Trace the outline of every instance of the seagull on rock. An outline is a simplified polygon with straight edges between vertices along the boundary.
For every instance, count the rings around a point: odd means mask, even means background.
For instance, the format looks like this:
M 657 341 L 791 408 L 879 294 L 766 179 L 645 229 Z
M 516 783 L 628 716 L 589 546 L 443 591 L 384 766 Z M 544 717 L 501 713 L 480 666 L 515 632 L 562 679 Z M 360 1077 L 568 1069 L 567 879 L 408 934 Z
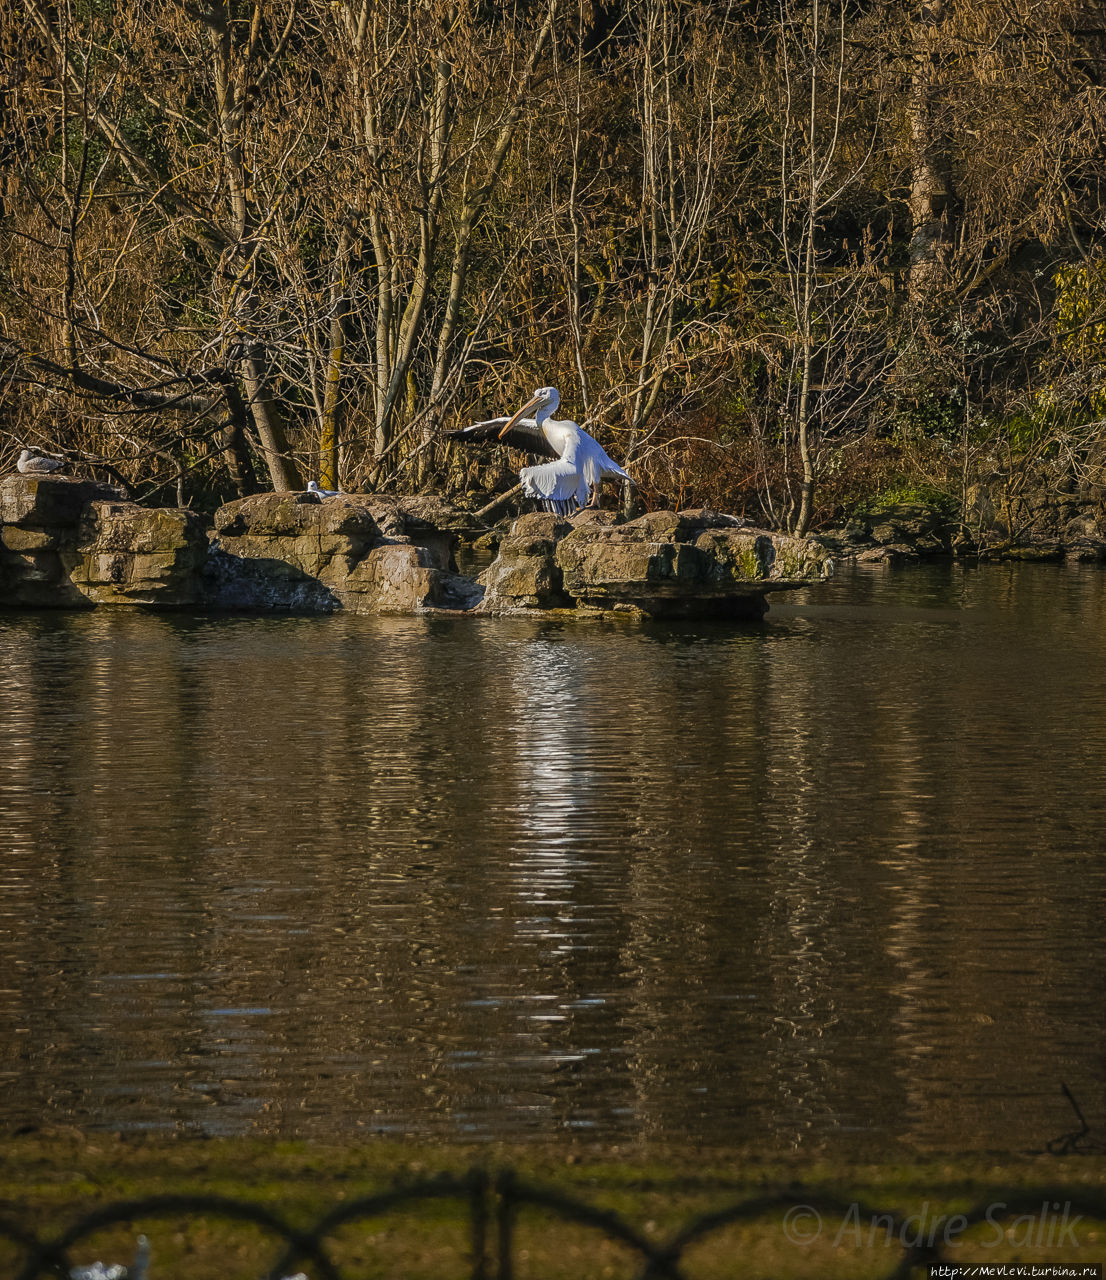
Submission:
M 23 474 L 48 474 L 62 470 L 67 463 L 62 459 L 25 448 L 21 452 L 17 461 L 17 471 Z
M 328 497 L 340 496 L 340 490 L 333 490 L 321 488 L 316 480 L 310 480 L 307 485 L 307 491 L 315 495 L 320 499 Z

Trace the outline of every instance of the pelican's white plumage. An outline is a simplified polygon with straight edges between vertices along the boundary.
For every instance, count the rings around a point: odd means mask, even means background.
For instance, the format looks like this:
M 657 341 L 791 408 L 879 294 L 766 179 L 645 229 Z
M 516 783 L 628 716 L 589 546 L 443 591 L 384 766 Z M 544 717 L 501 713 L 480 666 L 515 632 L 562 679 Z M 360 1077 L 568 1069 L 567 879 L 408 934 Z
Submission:
M 633 482 L 632 477 L 612 459 L 595 439 L 571 420 L 556 420 L 551 417 L 559 405 L 559 393 L 554 387 L 542 387 L 513 417 L 492 419 L 448 434 L 448 438 L 470 443 L 502 441 L 529 452 L 552 458 L 549 462 L 523 467 L 519 473 L 525 495 L 537 500 L 542 508 L 567 515 L 577 509 L 597 504 L 602 481 L 606 479 Z M 526 416 L 531 409 L 534 417 Z

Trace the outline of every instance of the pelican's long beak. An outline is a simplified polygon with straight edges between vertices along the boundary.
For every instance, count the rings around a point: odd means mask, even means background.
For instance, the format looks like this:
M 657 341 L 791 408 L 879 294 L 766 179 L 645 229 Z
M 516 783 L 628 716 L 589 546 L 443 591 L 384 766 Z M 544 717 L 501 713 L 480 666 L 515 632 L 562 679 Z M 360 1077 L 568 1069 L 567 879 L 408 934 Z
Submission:
M 527 411 L 535 407 L 541 403 L 541 396 L 534 396 L 515 413 L 506 424 L 499 434 L 499 440 L 514 426 L 517 421 L 525 415 Z

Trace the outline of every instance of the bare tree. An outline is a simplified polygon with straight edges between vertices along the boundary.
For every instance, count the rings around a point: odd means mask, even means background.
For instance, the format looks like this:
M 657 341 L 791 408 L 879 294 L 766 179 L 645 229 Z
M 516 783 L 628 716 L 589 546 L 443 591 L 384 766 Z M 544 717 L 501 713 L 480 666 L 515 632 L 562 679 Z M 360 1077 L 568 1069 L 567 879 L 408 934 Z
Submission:
M 221 151 L 222 171 L 229 211 L 226 244 L 219 263 L 219 275 L 225 284 L 224 312 L 238 339 L 242 377 L 264 456 L 275 490 L 302 488 L 270 381 L 268 353 L 256 330 L 258 256 L 269 215 L 258 211 L 250 175 L 261 159 L 257 147 L 251 147 L 252 104 L 257 100 L 278 65 L 296 16 L 296 1 L 286 0 L 282 24 L 267 32 L 262 0 L 254 0 L 247 27 L 243 21 L 234 22 L 227 0 L 205 0 L 196 11 L 206 31 L 210 48 L 213 101 L 211 109 Z M 266 48 L 265 33 L 272 38 Z
M 1087 306 L 1099 307 L 1105 62 L 1084 0 L 773 0 L 651 0 L 600 9 L 583 0 L 492 7 L 475 0 L 224 0 L 115 6 L 0 0 L 4 257 L 0 319 L 5 374 L 36 394 L 5 399 L 5 433 L 76 450 L 167 491 L 250 489 L 254 464 L 276 489 L 298 485 L 307 468 L 331 486 L 459 485 L 472 477 L 436 444 L 446 415 L 490 411 L 541 381 L 579 389 L 572 410 L 636 470 L 646 500 L 761 502 L 771 522 L 802 532 L 816 523 L 828 489 L 865 450 L 922 470 L 956 437 L 947 459 L 982 459 L 984 446 L 963 444 L 970 399 L 973 440 L 1020 413 L 1046 417 L 1044 394 L 1063 404 L 1072 442 L 1094 421 L 1092 404 L 1063 390 L 1094 382 L 1097 347 L 1063 342 L 1069 267 L 1086 267 Z M 953 423 L 904 447 L 873 407 L 927 402 Z M 513 469 L 497 457 L 484 479 L 495 486 Z
M 117 116 L 119 70 L 97 75 L 98 33 L 77 27 L 67 7 L 58 9 L 50 26 L 38 6 L 31 9 L 32 31 L 47 37 L 38 47 L 40 66 L 57 90 L 43 95 L 32 78 L 15 87 L 9 107 L 21 141 L 16 150 L 20 227 L 9 240 L 12 296 L 17 302 L 5 330 L 3 356 L 7 375 L 21 386 L 38 386 L 54 400 L 67 388 L 88 411 L 113 417 L 116 441 L 151 455 L 173 457 L 179 480 L 180 460 L 149 436 L 144 443 L 123 435 L 119 414 L 132 421 L 172 415 L 189 426 L 195 444 L 223 440 L 225 461 L 240 493 L 256 485 L 246 448 L 247 408 L 234 380 L 219 363 L 196 367 L 150 347 L 141 333 L 141 317 L 130 329 L 104 322 L 120 305 L 121 258 L 150 235 L 138 213 L 121 222 L 121 246 L 115 253 L 103 251 L 103 207 L 114 197 L 117 164 L 132 178 L 149 179 L 150 171 L 126 142 Z M 56 162 L 44 164 L 30 149 L 35 124 L 57 139 Z M 121 463 L 70 439 L 72 453 L 118 476 Z M 53 341 L 28 343 L 20 333 L 19 321 L 31 314 Z
M 821 451 L 826 442 L 863 423 L 862 409 L 873 399 L 894 356 L 888 349 L 889 280 L 884 259 L 887 250 L 872 227 L 854 223 L 852 241 L 826 229 L 857 191 L 871 165 L 879 137 L 880 106 L 878 96 L 863 109 L 867 138 L 855 128 L 853 98 L 860 75 L 857 48 L 849 42 L 850 6 L 847 0 L 813 0 L 807 5 L 781 0 L 773 60 L 778 95 L 769 101 L 769 115 L 778 123 L 771 149 L 776 164 L 774 217 L 766 228 L 778 251 L 783 272 L 764 262 L 758 292 L 780 324 L 755 335 L 752 348 L 768 377 L 745 397 L 753 415 L 763 414 L 760 439 L 780 441 L 778 466 L 762 461 L 767 511 L 790 532 L 803 536 L 811 526 Z M 773 493 L 772 473 L 779 476 L 780 494 Z
M 732 6 L 718 6 L 708 27 L 689 22 L 671 0 L 650 0 L 634 13 L 639 24 L 633 44 L 637 112 L 635 118 L 641 152 L 640 219 L 637 226 L 643 294 L 626 309 L 623 326 L 634 333 L 633 341 L 619 344 L 619 352 L 633 350 L 617 371 L 613 392 L 624 397 L 628 437 L 625 454 L 629 463 L 646 438 L 645 433 L 673 369 L 692 361 L 699 352 L 717 352 L 705 330 L 712 325 L 694 305 L 704 291 L 703 273 L 712 224 L 740 196 L 739 182 L 720 194 L 719 179 L 730 153 L 740 147 L 744 122 L 736 112 L 723 110 L 723 72 L 729 60 L 737 15 Z
M 180 407 L 180 396 L 159 397 L 153 389 L 132 385 L 132 379 L 87 371 L 92 338 L 105 358 L 116 361 L 127 354 L 184 380 L 226 383 L 226 361 L 216 361 L 218 370 L 181 371 L 179 358 L 142 339 L 128 341 L 104 328 L 102 316 L 110 292 L 119 294 L 125 259 L 158 227 L 176 245 L 192 244 L 205 256 L 225 320 L 219 342 L 208 344 L 205 355 L 219 346 L 238 355 L 245 400 L 274 488 L 296 487 L 298 477 L 268 384 L 265 352 L 252 331 L 250 317 L 257 295 L 252 281 L 259 229 L 251 198 L 246 137 L 248 102 L 272 75 L 291 24 L 293 7 L 268 51 L 264 50 L 262 8 L 255 4 L 244 43 L 224 4 L 205 5 L 192 26 L 175 13 L 177 49 L 193 54 L 197 25 L 208 33 L 212 95 L 194 120 L 172 102 L 158 96 L 143 73 L 143 55 L 159 56 L 166 33 L 144 9 L 134 15 L 135 42 L 127 43 L 93 9 L 76 14 L 68 2 L 50 9 L 35 0 L 24 0 L 26 16 L 44 56 L 54 62 L 52 87 L 25 105 L 24 119 L 38 109 L 54 117 L 63 137 L 60 177 L 47 186 L 33 181 L 34 156 L 25 168 L 40 216 L 66 230 L 54 246 L 65 258 L 62 306 L 62 366 L 80 391 L 105 396 L 117 384 L 124 399 L 143 394 L 146 408 Z M 120 241 L 111 269 L 91 281 L 78 248 L 78 232 L 85 230 L 94 201 L 109 201 L 126 216 L 115 219 Z M 218 146 L 219 165 L 208 155 L 176 159 L 171 137 L 182 130 L 199 134 L 199 151 Z M 167 134 L 149 128 L 140 142 L 125 122 L 140 102 Z M 70 165 L 67 139 L 74 124 L 81 130 L 81 160 Z M 205 171 L 211 184 L 205 193 L 193 179 Z M 236 476 L 243 479 L 239 422 Z M 204 101 L 193 81 L 188 95 Z M 160 163 L 150 153 L 161 150 Z
M 423 416 L 422 441 L 429 441 L 463 346 L 457 340 L 477 229 L 499 185 L 518 125 L 530 98 L 556 16 L 555 0 L 543 6 L 532 25 L 506 14 L 490 25 L 479 21 L 473 6 L 447 3 L 393 8 L 359 0 L 324 7 L 331 19 L 320 18 L 347 82 L 350 126 L 359 142 L 358 170 L 352 177 L 371 264 L 374 332 L 372 363 L 375 433 L 372 451 L 381 459 L 394 442 L 396 414 L 407 399 L 426 401 L 431 411 Z M 426 345 L 428 370 L 421 393 L 412 385 L 420 344 Z M 448 276 L 438 283 L 439 258 L 448 255 Z

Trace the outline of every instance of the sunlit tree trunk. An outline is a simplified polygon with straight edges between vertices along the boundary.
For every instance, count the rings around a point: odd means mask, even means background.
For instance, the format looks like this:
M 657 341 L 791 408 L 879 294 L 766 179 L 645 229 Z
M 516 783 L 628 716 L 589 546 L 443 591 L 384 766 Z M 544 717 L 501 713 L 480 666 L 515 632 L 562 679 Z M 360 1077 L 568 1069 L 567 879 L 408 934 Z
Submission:
M 248 76 L 256 59 L 261 17 L 261 0 L 255 2 L 246 49 L 233 57 L 230 20 L 225 0 L 216 0 L 202 11 L 212 53 L 212 66 L 216 95 L 216 117 L 220 135 L 235 242 L 228 253 L 224 273 L 233 276 L 230 290 L 232 313 L 242 336 L 241 373 L 259 442 L 274 490 L 294 490 L 302 486 L 289 446 L 278 406 L 271 393 L 267 355 L 264 344 L 255 338 L 253 285 L 258 245 L 256 219 L 243 148 L 242 130 L 247 110 Z
M 342 387 L 347 339 L 347 323 L 350 312 L 350 236 L 348 227 L 343 227 L 334 259 L 330 292 L 330 316 L 327 328 L 327 355 L 325 363 L 321 426 L 319 444 L 319 482 L 323 488 L 338 488 L 340 484 L 340 453 L 342 440 L 343 400 Z
M 911 296 L 918 300 L 929 296 L 938 285 L 947 266 L 952 240 L 953 185 L 948 150 L 939 116 L 940 78 L 939 74 L 940 30 L 946 16 L 946 0 L 920 0 L 914 19 L 913 34 L 913 66 L 909 104 L 910 133 L 912 146 L 912 179 L 910 197 L 912 232 L 909 251 L 909 285 Z
M 811 445 L 811 391 L 814 353 L 813 316 L 820 187 L 832 153 L 823 160 L 816 148 L 818 109 L 818 85 L 820 50 L 820 0 L 813 0 L 812 23 L 812 53 L 809 74 L 809 112 L 807 132 L 807 198 L 802 237 L 802 258 L 801 277 L 797 288 L 802 380 L 797 411 L 797 433 L 801 467 L 800 506 L 791 531 L 797 536 L 804 536 L 809 526 L 813 505 L 815 481 L 814 463 Z

